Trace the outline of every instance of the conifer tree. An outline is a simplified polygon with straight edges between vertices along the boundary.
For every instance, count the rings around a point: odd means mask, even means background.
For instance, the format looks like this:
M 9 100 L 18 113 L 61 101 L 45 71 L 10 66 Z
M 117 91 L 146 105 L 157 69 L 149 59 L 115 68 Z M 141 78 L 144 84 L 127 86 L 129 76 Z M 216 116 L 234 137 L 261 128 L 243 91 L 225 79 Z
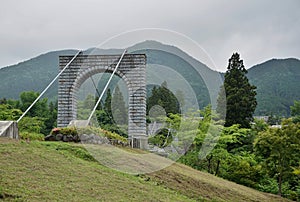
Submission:
M 104 104 L 104 109 L 106 113 L 110 116 L 112 116 L 111 102 L 112 98 L 111 91 L 109 88 L 107 91 L 106 98 Z
M 231 126 L 235 124 L 239 124 L 245 128 L 250 128 L 250 122 L 253 121 L 253 114 L 255 110 L 257 104 L 255 96 L 256 96 L 256 90 L 255 92 L 256 87 L 250 84 L 246 76 L 247 72 L 243 64 L 243 60 L 241 60 L 238 53 L 234 53 L 230 59 L 229 58 L 229 63 L 225 75 L 224 86 L 226 97 L 226 111 L 225 126 Z M 222 112 L 222 104 L 224 107 L 224 98 L 221 94 L 219 95 L 217 112 L 219 113 Z
M 117 85 L 113 94 L 112 101 L 112 106 L 111 106 L 114 119 L 117 124 L 127 124 L 128 120 L 128 115 L 125 103 L 124 98 L 118 86 Z
M 174 114 L 180 113 L 180 106 L 178 101 L 175 95 L 168 89 L 167 83 L 165 80 L 161 85 L 161 86 L 157 88 L 155 86 L 152 90 L 151 96 L 147 99 L 147 113 L 149 113 L 149 111 L 153 106 L 158 105 L 159 105 L 164 108 L 167 114 L 171 113 Z

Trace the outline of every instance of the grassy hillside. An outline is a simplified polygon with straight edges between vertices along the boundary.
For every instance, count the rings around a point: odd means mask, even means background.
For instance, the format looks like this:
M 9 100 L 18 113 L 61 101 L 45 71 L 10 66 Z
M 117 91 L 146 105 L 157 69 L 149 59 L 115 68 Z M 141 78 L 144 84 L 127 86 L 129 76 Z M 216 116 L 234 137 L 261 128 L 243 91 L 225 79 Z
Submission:
M 239 185 L 176 163 L 166 169 L 145 175 L 132 175 L 121 173 L 103 166 L 96 162 L 89 153 L 79 145 L 53 142 L 32 142 L 28 143 L 0 138 L 0 200 L 9 201 L 288 201 L 277 196 L 264 193 Z M 164 158 L 158 157 L 163 162 Z

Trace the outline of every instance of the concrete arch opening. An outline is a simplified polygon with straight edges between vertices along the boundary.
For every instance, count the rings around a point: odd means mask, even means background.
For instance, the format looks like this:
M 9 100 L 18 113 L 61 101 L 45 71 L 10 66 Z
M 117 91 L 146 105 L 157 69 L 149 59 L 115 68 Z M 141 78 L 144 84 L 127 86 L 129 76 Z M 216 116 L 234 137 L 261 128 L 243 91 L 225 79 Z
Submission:
M 114 69 L 120 57 L 119 55 L 79 55 L 59 77 L 58 102 L 58 116 L 57 123 L 58 127 L 66 127 L 72 120 L 76 120 L 77 116 L 77 94 L 80 87 L 85 80 L 96 74 L 106 72 L 112 72 Z M 147 148 L 146 121 L 146 56 L 143 54 L 125 54 L 118 68 L 116 73 L 125 83 L 127 87 L 129 96 L 128 105 L 128 131 L 129 141 L 134 143 L 134 147 L 143 148 L 143 149 Z M 72 58 L 72 56 L 59 56 L 59 66 L 61 70 Z

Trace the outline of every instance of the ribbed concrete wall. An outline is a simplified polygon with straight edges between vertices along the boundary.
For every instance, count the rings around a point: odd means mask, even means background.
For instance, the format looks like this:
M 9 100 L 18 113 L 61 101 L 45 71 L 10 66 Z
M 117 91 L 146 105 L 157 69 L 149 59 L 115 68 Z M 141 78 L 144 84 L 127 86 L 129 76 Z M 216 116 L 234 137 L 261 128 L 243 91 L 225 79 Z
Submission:
M 18 127 L 17 122 L 13 121 L 0 121 L 0 137 L 6 137 L 16 139 L 20 138 L 19 137 Z
M 77 114 L 77 93 L 83 82 L 91 76 L 98 73 L 113 71 L 121 55 L 79 55 L 65 71 L 63 72 L 59 78 L 58 101 L 58 119 L 57 121 L 58 127 L 66 127 L 72 120 L 76 120 Z M 129 92 L 129 116 L 128 131 L 130 139 L 135 138 L 139 140 L 138 147 L 145 148 L 147 143 L 146 132 L 146 56 L 143 54 L 125 54 L 117 70 L 116 74 L 122 78 L 126 84 Z M 73 56 L 59 56 L 59 65 L 61 69 L 71 60 Z

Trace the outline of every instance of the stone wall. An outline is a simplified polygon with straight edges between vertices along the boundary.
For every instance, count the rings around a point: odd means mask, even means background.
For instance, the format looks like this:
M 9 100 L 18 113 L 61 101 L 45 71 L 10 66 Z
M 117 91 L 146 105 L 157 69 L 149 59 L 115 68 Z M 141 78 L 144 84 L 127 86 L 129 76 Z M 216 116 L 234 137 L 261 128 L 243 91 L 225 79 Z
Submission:
M 120 58 L 120 55 L 79 55 L 61 75 L 59 78 L 58 101 L 58 119 L 57 121 L 58 127 L 67 127 L 72 120 L 76 120 L 77 116 L 77 92 L 84 81 L 94 74 L 106 72 L 113 72 L 114 69 Z M 123 79 L 127 86 L 129 97 L 129 118 L 128 129 L 129 139 L 138 139 L 140 148 L 147 148 L 146 123 L 146 56 L 143 54 L 125 54 L 120 64 L 116 73 L 119 76 Z M 60 70 L 64 68 L 67 63 L 74 57 L 72 56 L 59 56 L 59 62 Z

